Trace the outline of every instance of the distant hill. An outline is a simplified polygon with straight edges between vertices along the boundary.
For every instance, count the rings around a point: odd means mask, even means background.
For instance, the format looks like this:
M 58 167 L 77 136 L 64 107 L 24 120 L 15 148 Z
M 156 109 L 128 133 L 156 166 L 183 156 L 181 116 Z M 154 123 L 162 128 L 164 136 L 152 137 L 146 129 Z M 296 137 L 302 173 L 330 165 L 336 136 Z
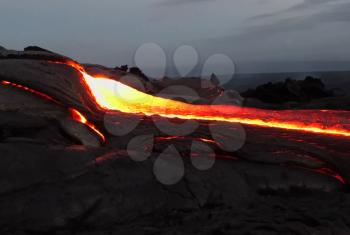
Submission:
M 308 102 L 314 99 L 319 99 L 329 97 L 334 97 L 335 95 L 332 90 L 327 90 L 324 84 L 321 79 L 315 78 L 309 76 L 302 80 L 296 80 L 288 78 L 284 81 L 275 83 L 269 82 L 265 84 L 257 86 L 257 89 L 250 89 L 240 94 L 246 98 L 252 98 L 257 99 L 263 102 L 281 104 L 288 102 Z
M 263 84 L 270 82 L 274 82 L 283 81 L 287 78 L 302 80 L 309 76 L 320 78 L 328 89 L 336 89 L 334 88 L 342 89 L 346 93 L 350 93 L 350 71 L 342 71 L 338 72 L 337 71 L 333 72 L 309 72 L 273 73 L 267 73 L 245 74 L 236 74 L 234 78 L 228 83 L 223 86 L 227 89 L 233 89 L 242 92 L 256 87 Z

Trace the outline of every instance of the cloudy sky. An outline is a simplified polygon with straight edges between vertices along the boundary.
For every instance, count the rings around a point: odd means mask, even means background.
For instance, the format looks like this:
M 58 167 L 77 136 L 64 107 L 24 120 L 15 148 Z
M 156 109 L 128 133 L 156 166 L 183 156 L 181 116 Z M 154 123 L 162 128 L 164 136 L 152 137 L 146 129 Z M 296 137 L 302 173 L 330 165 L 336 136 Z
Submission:
M 111 66 L 134 63 L 134 56 L 138 47 L 147 42 L 156 43 L 164 49 L 169 61 L 178 45 L 191 45 L 197 50 L 202 63 L 211 55 L 217 53 L 226 53 L 242 72 L 267 71 L 317 70 L 321 69 L 330 70 L 341 69 L 349 66 L 350 56 L 350 0 L 134 0 L 130 1 L 108 0 L 0 0 L 0 45 L 13 49 L 20 49 L 28 45 L 38 45 L 74 58 L 81 62 L 97 63 Z

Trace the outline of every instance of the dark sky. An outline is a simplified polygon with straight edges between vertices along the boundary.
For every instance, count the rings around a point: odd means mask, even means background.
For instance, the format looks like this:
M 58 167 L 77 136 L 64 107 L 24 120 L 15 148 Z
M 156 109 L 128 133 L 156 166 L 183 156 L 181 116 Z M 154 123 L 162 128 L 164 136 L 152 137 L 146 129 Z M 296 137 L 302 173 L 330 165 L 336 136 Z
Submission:
M 266 70 L 266 71 L 322 69 L 324 65 L 330 70 L 349 65 L 350 57 L 350 0 L 131 0 L 127 1 L 109 0 L 0 0 L 0 45 L 13 49 L 20 49 L 28 45 L 38 45 L 71 57 L 81 62 L 97 63 L 112 66 L 123 64 L 133 64 L 136 50 L 145 43 L 152 42 L 164 49 L 166 57 L 170 60 L 177 46 L 189 45 L 197 49 L 199 59 L 202 63 L 211 55 L 217 53 L 226 53 L 243 72 Z M 149 65 L 156 64 L 157 60 L 152 61 L 152 56 L 158 53 L 150 53 L 149 58 Z

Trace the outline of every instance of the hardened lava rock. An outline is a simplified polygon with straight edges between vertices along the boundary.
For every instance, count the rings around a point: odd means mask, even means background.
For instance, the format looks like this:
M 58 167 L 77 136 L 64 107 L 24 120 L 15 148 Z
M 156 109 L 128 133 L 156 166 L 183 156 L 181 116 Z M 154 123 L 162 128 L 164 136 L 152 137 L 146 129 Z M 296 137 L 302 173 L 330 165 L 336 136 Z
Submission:
M 233 136 L 229 127 L 222 123 L 216 123 L 220 128 L 213 134 L 208 122 L 200 122 L 195 132 L 185 136 L 169 136 L 154 125 L 154 121 L 162 121 L 162 117 L 141 117 L 116 111 L 106 120 L 104 112 L 97 106 L 81 79 L 81 74 L 71 67 L 60 63 L 74 60 L 35 46 L 19 52 L 0 47 L 0 80 L 7 82 L 0 84 L 0 234 L 6 234 L 169 234 L 350 234 L 350 199 L 347 186 L 350 180 L 349 139 L 344 137 L 320 135 L 294 131 L 243 125 L 246 140 L 234 149 L 230 141 Z M 183 164 L 183 177 L 173 185 L 162 184 L 155 175 L 154 167 L 161 153 L 171 145 L 175 147 Z M 152 136 L 154 145 L 150 153 L 143 161 L 133 161 L 127 150 L 131 140 L 144 135 Z M 215 155 L 215 163 L 208 169 L 197 169 L 191 158 L 191 154 L 201 154 L 203 149 L 191 148 L 193 142 L 205 144 Z M 90 74 L 101 74 L 116 79 L 129 75 L 125 72 L 96 65 L 83 65 Z M 125 135 L 119 136 L 108 128 L 109 120 L 117 130 L 123 119 L 130 121 L 139 117 L 138 123 Z M 76 110 L 105 135 L 105 143 L 81 117 L 72 116 L 72 109 Z M 156 91 L 166 85 L 141 79 L 141 85 L 146 87 L 146 92 Z M 135 145 L 134 152 L 145 151 L 141 146 Z M 126 78 L 126 84 L 135 85 L 132 78 Z M 53 101 L 34 93 L 39 92 L 50 97 Z M 169 120 L 174 123 L 180 120 Z

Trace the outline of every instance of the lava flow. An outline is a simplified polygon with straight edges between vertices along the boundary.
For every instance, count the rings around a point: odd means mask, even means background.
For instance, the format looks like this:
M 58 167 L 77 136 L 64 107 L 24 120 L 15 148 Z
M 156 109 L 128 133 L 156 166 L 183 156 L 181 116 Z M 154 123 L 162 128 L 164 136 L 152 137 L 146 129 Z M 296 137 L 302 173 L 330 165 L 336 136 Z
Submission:
M 101 139 L 104 143 L 106 139 L 103 134 L 91 123 L 77 110 L 72 108 L 69 108 L 69 110 L 73 119 L 83 124 L 84 124 L 94 131 Z
M 92 76 L 87 73 L 82 66 L 72 62 L 66 64 L 80 71 L 97 104 L 102 108 L 106 110 L 117 110 L 122 112 L 135 114 L 140 113 L 149 116 L 158 115 L 163 117 L 172 118 L 213 121 L 219 121 L 237 123 L 273 128 L 278 128 L 308 132 L 341 136 L 350 137 L 350 111 L 312 110 L 282 110 L 278 111 L 242 107 L 227 105 L 196 105 L 159 97 L 148 94 L 135 89 L 120 82 L 103 76 Z

